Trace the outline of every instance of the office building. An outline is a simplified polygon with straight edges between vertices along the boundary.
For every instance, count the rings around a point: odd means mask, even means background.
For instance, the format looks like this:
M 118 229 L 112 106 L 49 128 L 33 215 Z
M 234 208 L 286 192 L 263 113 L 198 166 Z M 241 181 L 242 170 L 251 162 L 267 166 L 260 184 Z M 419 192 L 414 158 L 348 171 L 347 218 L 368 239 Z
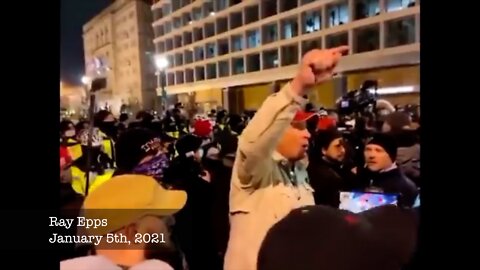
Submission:
M 221 105 L 233 111 L 241 111 L 245 109 L 257 109 L 272 90 L 271 83 L 275 81 L 283 84 L 295 75 L 299 61 L 305 52 L 314 48 L 328 48 L 344 44 L 350 46 L 350 51 L 338 67 L 341 76 L 316 88 L 310 97 L 315 103 L 332 108 L 336 99 L 348 90 L 357 89 L 365 79 L 378 79 L 385 93 L 394 93 L 401 88 L 404 92 L 419 91 L 419 61 L 420 41 L 419 36 L 420 0 L 217 0 L 158 0 L 152 5 L 155 51 L 169 59 L 170 65 L 166 71 L 167 94 L 176 96 L 181 101 L 194 101 L 206 110 Z M 418 94 L 404 94 L 391 97 L 396 103 L 418 101 Z
M 107 88 L 99 92 L 97 96 L 97 107 L 101 108 L 108 107 L 116 114 L 120 112 L 120 107 L 131 107 L 135 111 L 141 108 L 152 109 L 156 106 L 156 82 L 154 73 L 153 54 L 154 50 L 152 42 L 153 34 L 152 24 L 151 1 L 129 0 L 116 0 L 112 4 L 102 11 L 83 26 L 84 51 L 87 75 L 91 77 L 96 76 L 95 69 L 91 67 L 95 59 L 104 66 L 108 67 L 107 76 Z

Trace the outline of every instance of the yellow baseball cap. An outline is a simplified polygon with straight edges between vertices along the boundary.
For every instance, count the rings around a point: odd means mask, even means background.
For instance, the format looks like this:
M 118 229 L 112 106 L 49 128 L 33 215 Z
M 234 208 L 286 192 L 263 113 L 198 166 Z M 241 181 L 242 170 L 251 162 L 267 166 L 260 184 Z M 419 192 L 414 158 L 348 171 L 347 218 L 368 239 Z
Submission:
M 186 192 L 178 190 L 168 190 L 162 187 L 153 177 L 142 175 L 128 174 L 114 177 L 100 186 L 87 196 L 84 202 L 84 220 L 78 222 L 77 226 L 84 226 L 91 235 L 104 235 L 117 230 L 132 223 L 145 216 L 169 216 L 177 212 L 184 207 L 187 199 Z

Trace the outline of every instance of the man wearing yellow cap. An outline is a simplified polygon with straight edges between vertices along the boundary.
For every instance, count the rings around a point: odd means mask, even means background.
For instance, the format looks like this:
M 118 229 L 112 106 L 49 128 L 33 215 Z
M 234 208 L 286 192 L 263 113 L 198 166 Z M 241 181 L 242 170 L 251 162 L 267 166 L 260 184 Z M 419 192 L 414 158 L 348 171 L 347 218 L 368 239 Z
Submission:
M 101 240 L 95 247 L 97 255 L 77 258 L 61 262 L 60 269 L 65 270 L 84 269 L 121 270 L 125 269 L 136 270 L 156 269 L 161 270 L 174 270 L 169 264 L 161 260 L 152 259 L 154 251 L 168 250 L 173 246 L 171 242 L 168 228 L 167 219 L 183 207 L 187 199 L 187 194 L 183 191 L 167 190 L 160 186 L 154 178 L 142 175 L 122 175 L 113 178 L 99 187 L 87 196 L 84 203 L 84 214 L 77 219 L 77 230 L 85 229 L 89 235 L 102 236 Z M 102 220 L 95 224 L 94 220 Z

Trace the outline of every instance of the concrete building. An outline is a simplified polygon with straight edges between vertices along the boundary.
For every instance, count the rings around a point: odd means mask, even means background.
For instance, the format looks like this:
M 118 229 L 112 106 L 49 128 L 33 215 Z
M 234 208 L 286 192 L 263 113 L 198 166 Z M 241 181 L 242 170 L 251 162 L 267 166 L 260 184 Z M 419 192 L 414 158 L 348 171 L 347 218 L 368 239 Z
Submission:
M 97 97 L 99 107 L 109 106 L 114 114 L 118 113 L 122 104 L 131 105 L 138 108 L 151 109 L 156 105 L 156 95 L 155 90 L 156 84 L 154 72 L 153 57 L 154 48 L 152 42 L 153 35 L 152 22 L 152 14 L 150 9 L 151 1 L 131 0 L 116 0 L 108 7 L 102 11 L 83 26 L 84 50 L 87 76 L 95 76 L 95 69 L 90 68 L 94 59 L 100 59 L 103 64 L 109 67 L 107 74 L 107 89 L 100 92 Z
M 163 54 L 169 59 L 170 65 L 166 72 L 168 94 L 177 96 L 180 101 L 194 100 L 206 109 L 220 105 L 235 111 L 246 109 L 256 109 L 271 92 L 272 82 L 276 81 L 283 84 L 294 76 L 299 62 L 304 53 L 313 48 L 327 48 L 339 45 L 349 45 L 351 50 L 338 67 L 341 76 L 329 83 L 317 87 L 310 98 L 318 104 L 332 108 L 336 99 L 347 91 L 358 88 L 364 79 L 378 79 L 393 103 L 404 103 L 418 100 L 418 92 L 413 94 L 390 94 L 398 89 L 419 91 L 420 34 L 420 0 L 219 0 L 156 0 L 152 7 L 155 37 L 154 42 L 157 54 Z

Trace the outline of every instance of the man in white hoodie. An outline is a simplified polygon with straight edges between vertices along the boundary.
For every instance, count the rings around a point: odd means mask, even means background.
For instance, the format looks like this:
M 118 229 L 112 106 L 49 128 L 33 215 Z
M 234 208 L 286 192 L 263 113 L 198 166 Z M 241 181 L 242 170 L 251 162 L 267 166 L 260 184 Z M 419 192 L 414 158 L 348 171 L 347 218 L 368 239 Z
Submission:
M 148 270 L 152 269 L 161 270 L 174 270 L 169 264 L 163 261 L 149 258 L 152 251 L 159 248 L 163 245 L 168 249 L 172 245 L 166 222 L 167 218 L 185 206 L 187 196 L 184 191 L 167 190 L 162 187 L 152 177 L 140 175 L 122 175 L 113 178 L 88 195 L 85 200 L 83 217 L 87 220 L 94 218 L 104 220 L 97 228 L 87 228 L 88 235 L 103 236 L 101 241 L 95 245 L 96 255 L 70 259 L 60 263 L 60 270 L 78 270 L 82 269 L 95 270 Z M 79 222 L 78 226 L 85 225 Z

